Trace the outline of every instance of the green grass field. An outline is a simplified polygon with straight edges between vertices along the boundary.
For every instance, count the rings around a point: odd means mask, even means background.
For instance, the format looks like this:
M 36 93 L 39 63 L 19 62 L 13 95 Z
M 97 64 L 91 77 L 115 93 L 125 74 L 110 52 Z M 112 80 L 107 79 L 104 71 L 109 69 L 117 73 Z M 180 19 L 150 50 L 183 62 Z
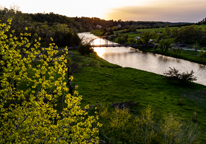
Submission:
M 158 32 L 162 32 L 166 29 L 164 28 L 151 28 L 147 29 L 136 29 L 136 31 L 141 32 L 154 32 L 152 31 Z M 133 32 L 125 33 L 121 33 L 122 30 L 117 31 L 113 32 L 116 34 L 118 33 L 124 35 L 128 35 L 130 37 L 134 37 L 139 36 L 142 34 L 137 34 Z M 200 28 L 205 29 L 206 27 L 206 25 L 196 25 L 194 26 Z M 177 28 L 179 27 L 170 27 L 169 26 L 170 30 Z
M 191 121 L 192 116 L 194 112 L 197 112 L 198 120 L 198 124 L 203 130 L 206 129 L 206 118 L 205 114 L 206 108 L 205 101 L 206 103 L 206 88 L 205 86 L 193 83 L 190 83 L 186 85 L 182 85 L 176 82 L 169 81 L 166 77 L 152 73 L 135 69 L 129 68 L 123 68 L 117 65 L 111 64 L 94 55 L 88 56 L 79 56 L 81 60 L 80 62 L 82 66 L 78 72 L 73 74 L 74 78 L 73 84 L 79 86 L 78 90 L 81 96 L 83 94 L 82 106 L 87 104 L 94 105 L 98 103 L 105 104 L 109 104 L 126 101 L 132 101 L 140 103 L 138 106 L 133 107 L 134 114 L 138 114 L 142 108 L 144 108 L 150 105 L 154 108 L 153 110 L 157 115 L 159 120 L 165 114 L 170 112 L 179 117 L 183 120 Z M 178 105 L 178 100 L 183 99 L 183 105 Z
M 154 32 L 152 31 L 157 32 L 163 32 L 164 30 L 164 28 L 151 28 L 149 29 L 136 29 L 137 32 Z M 130 37 L 134 37 L 142 35 L 138 33 L 138 34 L 133 32 L 125 33 L 121 33 L 122 30 L 118 31 L 113 32 L 116 34 L 118 33 L 124 35 L 128 35 Z M 172 30 L 173 29 L 178 27 L 172 27 L 170 29 Z

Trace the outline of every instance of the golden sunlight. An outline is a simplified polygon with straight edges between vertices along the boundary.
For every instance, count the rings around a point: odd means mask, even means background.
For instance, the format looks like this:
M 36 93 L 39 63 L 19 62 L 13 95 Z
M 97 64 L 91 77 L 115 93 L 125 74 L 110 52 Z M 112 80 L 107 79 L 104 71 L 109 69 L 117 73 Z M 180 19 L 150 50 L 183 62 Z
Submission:
M 94 48 L 93 48 L 96 53 L 97 53 L 102 59 L 105 52 L 105 49 L 100 47 L 96 47 Z M 92 45 L 98 45 L 105 44 L 105 41 L 101 39 L 97 38 L 98 39 L 94 39 L 94 42 L 93 40 Z
M 105 44 L 105 40 L 103 40 L 99 38 L 93 40 L 92 45 L 100 45 Z
M 99 56 L 102 58 L 104 58 L 105 50 L 105 49 L 100 47 L 97 47 L 93 48 L 94 50 L 97 54 Z

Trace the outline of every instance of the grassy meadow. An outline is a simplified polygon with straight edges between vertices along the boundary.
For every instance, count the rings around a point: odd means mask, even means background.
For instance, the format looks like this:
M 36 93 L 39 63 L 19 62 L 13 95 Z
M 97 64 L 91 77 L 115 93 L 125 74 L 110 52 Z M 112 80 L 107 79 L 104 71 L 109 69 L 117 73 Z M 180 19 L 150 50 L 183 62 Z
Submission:
M 156 115 L 155 119 L 159 122 L 165 114 L 171 113 L 178 117 L 183 121 L 187 121 L 192 122 L 192 117 L 196 112 L 197 116 L 197 120 L 196 122 L 202 131 L 206 129 L 206 118 L 205 114 L 206 108 L 205 101 L 206 103 L 206 88 L 205 86 L 194 83 L 185 84 L 183 85 L 177 82 L 169 81 L 166 77 L 152 73 L 135 69 L 129 68 L 123 68 L 117 65 L 112 64 L 100 58 L 96 55 L 92 54 L 89 56 L 83 56 L 79 55 L 76 51 L 70 52 L 70 58 L 74 61 L 78 62 L 79 66 L 78 70 L 73 74 L 74 78 L 73 85 L 77 85 L 79 86 L 78 90 L 79 94 L 83 96 L 82 103 L 82 107 L 88 104 L 92 105 L 96 105 L 100 104 L 109 105 L 119 102 L 132 101 L 139 104 L 136 106 L 131 106 L 132 114 L 136 115 L 140 114 L 142 109 L 147 107 L 149 104 L 152 108 L 152 110 Z M 203 132 L 201 137 L 204 139 L 205 134 Z
M 165 28 L 149 28 L 147 29 L 136 29 L 137 32 L 154 32 L 152 31 L 157 32 L 164 32 L 165 30 Z M 114 34 L 128 35 L 129 37 L 133 38 L 137 36 L 140 36 L 142 34 L 138 33 L 131 32 L 127 33 L 120 33 L 124 30 L 117 30 L 119 31 L 114 31 Z M 206 27 L 206 25 L 195 25 L 196 29 L 197 28 L 205 29 Z M 180 27 L 169 27 L 170 31 L 171 30 L 175 29 Z

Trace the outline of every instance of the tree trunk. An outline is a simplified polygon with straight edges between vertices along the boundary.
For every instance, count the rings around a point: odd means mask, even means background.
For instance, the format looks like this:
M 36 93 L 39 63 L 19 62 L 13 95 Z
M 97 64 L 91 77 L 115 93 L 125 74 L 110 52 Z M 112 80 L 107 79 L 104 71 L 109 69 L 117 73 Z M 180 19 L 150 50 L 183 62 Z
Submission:
M 68 68 L 68 80 L 67 84 L 69 88 L 69 92 L 72 96 L 73 92 L 74 86 L 72 86 L 72 83 L 70 79 L 69 79 L 71 76 L 71 70 L 69 69 L 71 69 L 69 65 Z

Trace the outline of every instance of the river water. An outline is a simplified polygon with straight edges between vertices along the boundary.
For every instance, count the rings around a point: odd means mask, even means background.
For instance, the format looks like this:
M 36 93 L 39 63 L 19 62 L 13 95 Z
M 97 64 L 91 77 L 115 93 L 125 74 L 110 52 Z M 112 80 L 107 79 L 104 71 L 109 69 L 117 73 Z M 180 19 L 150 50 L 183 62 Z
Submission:
M 169 67 L 174 68 L 175 68 L 181 72 L 190 72 L 192 69 L 194 72 L 194 76 L 196 76 L 198 80 L 194 82 L 201 84 L 206 85 L 206 65 L 204 65 L 184 60 L 170 57 L 157 54 L 149 53 L 144 53 L 140 51 L 138 51 L 130 47 L 95 47 L 94 50 L 100 57 L 106 60 L 111 63 L 119 65 L 123 67 L 129 67 L 142 70 L 151 72 L 162 75 L 169 70 Z M 92 45 L 98 45 L 107 43 L 108 44 L 115 44 L 115 43 L 99 38 L 88 32 L 84 32 L 86 33 L 79 33 L 78 35 L 86 41 L 90 41 L 93 39 Z

